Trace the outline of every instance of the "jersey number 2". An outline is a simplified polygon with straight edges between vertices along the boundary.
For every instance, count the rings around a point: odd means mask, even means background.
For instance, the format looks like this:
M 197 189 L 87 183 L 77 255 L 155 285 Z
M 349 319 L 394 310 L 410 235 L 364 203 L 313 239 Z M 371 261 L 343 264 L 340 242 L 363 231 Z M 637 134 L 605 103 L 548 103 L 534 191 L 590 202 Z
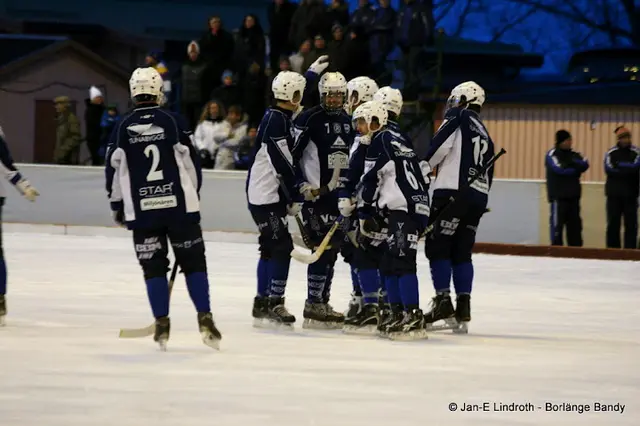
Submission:
M 484 155 L 488 149 L 488 141 L 480 136 L 477 136 L 472 139 L 472 141 L 474 148 L 474 161 L 476 165 L 482 166 L 484 161 Z
M 162 180 L 164 179 L 163 170 L 159 169 L 160 157 L 160 152 L 159 148 L 155 144 L 151 144 L 144 149 L 144 153 L 146 157 L 151 159 L 152 164 L 146 178 L 148 182 Z

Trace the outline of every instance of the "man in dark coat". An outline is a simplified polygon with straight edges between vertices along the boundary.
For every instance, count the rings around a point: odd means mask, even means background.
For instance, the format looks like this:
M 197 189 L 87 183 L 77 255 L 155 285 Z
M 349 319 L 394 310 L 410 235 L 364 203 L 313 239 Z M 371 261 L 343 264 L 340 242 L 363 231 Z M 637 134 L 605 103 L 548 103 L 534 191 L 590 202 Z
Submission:
M 273 71 L 278 70 L 281 56 L 290 54 L 293 50 L 293 46 L 289 40 L 289 29 L 297 6 L 287 0 L 273 0 L 268 9 L 269 35 L 270 49 L 270 66 Z
M 208 99 L 208 92 L 205 91 L 204 83 L 204 79 L 207 69 L 207 65 L 200 55 L 200 49 L 197 42 L 193 41 L 188 45 L 188 60 L 183 64 L 181 78 L 182 85 L 181 98 L 181 110 L 183 115 L 188 121 L 191 130 L 193 131 L 198 122 L 202 107 Z
M 223 28 L 223 24 L 221 18 L 217 16 L 214 16 L 209 19 L 207 32 L 199 39 L 200 52 L 203 58 L 207 63 L 208 66 L 205 78 L 206 85 L 205 92 L 210 93 L 218 85 L 224 70 L 231 69 L 234 51 L 234 39 L 231 33 L 230 33 Z

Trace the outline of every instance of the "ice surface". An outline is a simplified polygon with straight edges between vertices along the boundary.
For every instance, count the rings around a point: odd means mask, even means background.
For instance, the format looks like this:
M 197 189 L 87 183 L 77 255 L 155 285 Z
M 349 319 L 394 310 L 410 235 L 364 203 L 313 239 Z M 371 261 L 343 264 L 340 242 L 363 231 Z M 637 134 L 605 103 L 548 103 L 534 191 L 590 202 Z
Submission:
M 151 339 L 119 340 L 118 328 L 147 326 L 152 320 L 130 240 L 122 238 L 6 234 L 5 249 L 9 267 L 8 326 L 0 330 L 0 426 L 167 426 L 292 426 L 319 425 L 350 426 L 399 425 L 403 426 L 640 425 L 640 313 L 639 263 L 477 256 L 471 334 L 465 337 L 442 332 L 423 342 L 395 342 L 317 331 L 286 334 L 252 329 L 250 315 L 255 286 L 256 245 L 223 243 L 208 244 L 214 314 L 224 336 L 220 353 L 201 344 L 196 327 L 196 318 L 181 277 L 177 282 L 172 303 L 172 336 L 167 353 L 160 353 Z M 605 403 L 626 405 L 624 413 L 545 413 L 545 402 L 583 404 Z M 449 403 L 534 403 L 535 412 L 449 412 Z M 288 305 L 301 318 L 305 289 L 304 267 L 292 265 Z M 335 308 L 345 308 L 350 290 L 348 267 L 340 260 L 333 289 Z M 432 294 L 426 261 L 420 260 L 424 308 Z

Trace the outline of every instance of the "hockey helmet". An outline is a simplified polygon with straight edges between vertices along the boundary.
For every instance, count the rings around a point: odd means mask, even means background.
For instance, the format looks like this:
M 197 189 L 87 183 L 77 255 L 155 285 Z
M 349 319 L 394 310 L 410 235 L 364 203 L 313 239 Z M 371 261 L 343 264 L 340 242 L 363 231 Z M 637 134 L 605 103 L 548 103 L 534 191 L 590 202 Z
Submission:
M 347 85 L 347 111 L 349 114 L 353 114 L 354 110 L 360 105 L 365 102 L 372 101 L 374 94 L 379 90 L 377 83 L 369 77 L 361 76 L 349 81 Z
M 452 91 L 448 99 L 445 111 L 455 107 L 460 107 L 465 108 L 470 105 L 475 105 L 482 107 L 485 101 L 485 90 L 479 85 L 471 80 L 457 85 Z
M 163 98 L 163 81 L 162 77 L 157 70 L 151 67 L 147 67 L 143 68 L 137 68 L 132 74 L 129 82 L 131 99 L 135 100 L 142 95 L 146 95 L 150 100 L 154 100 L 158 102 Z
M 277 101 L 290 102 L 295 105 L 299 105 L 301 103 L 306 85 L 306 80 L 301 74 L 291 71 L 282 71 L 277 74 L 272 83 L 272 90 L 274 97 Z
M 345 104 L 347 96 L 347 82 L 344 76 L 338 72 L 330 72 L 324 74 L 320 79 L 318 86 L 321 104 L 326 111 L 332 113 L 337 113 L 341 111 Z
M 369 101 L 362 104 L 356 108 L 353 114 L 352 119 L 354 127 L 357 129 L 358 121 L 362 120 L 365 122 L 370 133 L 374 133 L 378 131 L 383 127 L 387 125 L 388 119 L 388 113 L 384 105 L 376 101 Z M 380 127 L 373 131 L 370 125 L 376 120 Z
M 399 116 L 401 112 L 403 104 L 403 100 L 402 93 L 397 89 L 391 88 L 390 86 L 386 86 L 379 89 L 373 96 L 373 100 L 379 102 L 384 105 L 387 110 Z

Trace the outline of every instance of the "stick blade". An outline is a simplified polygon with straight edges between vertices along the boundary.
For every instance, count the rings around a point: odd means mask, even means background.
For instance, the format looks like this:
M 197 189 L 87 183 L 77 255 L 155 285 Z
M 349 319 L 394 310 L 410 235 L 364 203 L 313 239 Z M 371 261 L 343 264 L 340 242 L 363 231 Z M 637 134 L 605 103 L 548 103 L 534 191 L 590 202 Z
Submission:
M 292 250 L 290 254 L 292 258 L 302 263 L 308 264 L 312 264 L 318 260 L 320 256 L 319 256 L 317 251 L 309 254 L 303 253 L 298 251 L 294 249 L 295 250 Z
M 121 329 L 119 333 L 119 338 L 140 338 L 147 337 L 153 335 L 155 328 L 155 324 L 144 328 L 134 329 Z

